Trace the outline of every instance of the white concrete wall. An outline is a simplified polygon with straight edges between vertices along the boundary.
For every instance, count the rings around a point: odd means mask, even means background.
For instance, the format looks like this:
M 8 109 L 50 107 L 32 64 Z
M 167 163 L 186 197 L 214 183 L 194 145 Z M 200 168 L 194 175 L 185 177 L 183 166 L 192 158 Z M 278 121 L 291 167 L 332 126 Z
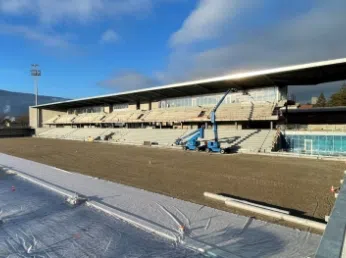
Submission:
M 286 127 L 290 130 L 305 131 L 316 131 L 341 132 L 346 132 L 346 124 L 290 124 Z M 281 125 L 281 128 L 285 128 L 286 126 L 285 125 Z
M 150 110 L 150 106 L 149 103 L 141 103 L 140 105 L 140 109 L 143 110 Z
M 308 125 L 308 130 L 317 131 L 342 131 L 346 132 L 346 125 L 344 124 L 329 124 L 321 125 L 312 124 Z
M 128 106 L 128 110 L 136 110 L 137 109 L 136 104 L 129 104 Z
M 29 125 L 33 128 L 42 127 L 44 122 L 45 121 L 49 119 L 58 115 L 63 115 L 67 113 L 64 111 L 58 111 L 50 110 L 40 109 L 39 114 L 39 125 L 37 125 L 37 109 L 35 108 L 29 107 Z
M 151 108 L 154 109 L 158 109 L 159 107 L 159 102 L 151 102 Z
M 104 112 L 107 113 L 111 113 L 111 107 L 109 106 L 105 106 L 104 108 Z
M 29 108 L 29 126 L 33 128 L 37 128 L 37 109 L 30 107 Z
M 218 124 L 218 128 L 221 129 L 234 129 L 232 130 L 237 129 L 235 124 Z

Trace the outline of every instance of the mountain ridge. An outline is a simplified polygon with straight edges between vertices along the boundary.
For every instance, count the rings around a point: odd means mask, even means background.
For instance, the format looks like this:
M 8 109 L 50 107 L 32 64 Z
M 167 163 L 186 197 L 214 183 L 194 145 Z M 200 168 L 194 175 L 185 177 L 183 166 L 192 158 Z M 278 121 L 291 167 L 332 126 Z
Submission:
M 29 106 L 35 105 L 35 95 L 31 93 L 27 93 L 17 92 L 0 89 L 0 116 L 9 116 L 13 117 L 24 116 L 28 115 L 29 110 Z M 67 100 L 69 100 L 64 98 L 51 96 L 39 95 L 38 98 L 38 104 L 43 104 Z

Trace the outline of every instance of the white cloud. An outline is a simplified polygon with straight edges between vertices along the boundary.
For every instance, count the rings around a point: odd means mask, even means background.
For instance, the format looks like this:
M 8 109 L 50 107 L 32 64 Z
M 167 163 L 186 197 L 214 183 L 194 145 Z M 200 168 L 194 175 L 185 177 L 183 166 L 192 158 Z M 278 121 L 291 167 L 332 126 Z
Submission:
M 224 44 L 197 51 L 179 46 L 175 47 L 172 51 L 167 69 L 159 74 L 169 82 L 193 79 L 251 70 L 329 59 L 346 57 L 346 34 L 342 31 L 346 21 L 346 17 L 343 12 L 346 8 L 346 1 L 342 0 L 312 2 L 314 6 L 308 11 L 295 16 L 280 20 L 276 23 L 247 33 L 238 33 L 236 42 L 233 38 L 231 42 L 225 33 L 218 33 L 218 41 Z M 313 87 L 292 87 L 293 93 L 297 92 L 304 99 L 309 99 L 311 95 L 318 95 L 323 89 L 327 95 L 340 87 L 340 82 L 323 86 Z M 178 41 L 176 36 L 174 43 L 190 43 L 192 39 L 198 39 L 191 30 L 191 37 L 186 33 L 187 40 L 182 38 Z M 229 20 L 223 20 L 229 27 L 229 34 L 236 30 Z M 242 20 L 250 19 L 250 17 L 243 15 Z M 183 26 L 182 31 L 187 31 L 188 26 Z M 269 11 L 264 8 L 261 12 L 265 14 Z M 193 46 L 197 50 L 197 40 Z M 196 10 L 188 17 L 193 17 Z M 209 38 L 198 38 L 202 41 Z M 227 26 L 219 24 L 217 27 Z
M 118 41 L 119 39 L 119 35 L 113 30 L 109 29 L 105 31 L 101 36 L 100 43 L 114 43 Z
M 151 10 L 152 4 L 152 0 L 0 0 L 0 13 L 12 15 L 33 15 L 37 17 L 42 24 L 47 24 L 51 25 L 63 21 L 70 20 L 84 23 L 94 19 L 103 18 L 106 16 L 111 17 L 118 17 L 122 15 L 131 15 L 147 13 Z
M 137 89 L 150 87 L 156 85 L 157 81 L 143 74 L 136 71 L 123 71 L 116 74 L 115 74 L 108 79 L 102 81 L 98 83 L 98 85 L 103 87 L 115 89 L 118 91 L 124 91 Z
M 72 46 L 67 37 L 64 37 L 60 35 L 52 33 L 44 32 L 38 28 L 25 26 L 16 25 L 0 24 L 0 34 L 13 35 L 20 36 L 25 38 L 31 41 L 39 42 L 42 46 L 48 47 L 63 48 L 68 48 Z
M 200 41 L 205 40 L 213 39 L 218 37 L 219 35 L 231 20 L 239 11 L 239 9 L 248 1 L 242 0 L 200 0 L 195 10 L 187 17 L 183 23 L 182 27 L 171 36 L 170 41 L 170 46 L 175 46 L 189 44 Z
M 26 9 L 30 7 L 30 0 L 1 0 L 0 3 L 0 11 L 7 13 L 11 13 L 13 14 L 21 12 L 19 11 L 25 9 Z

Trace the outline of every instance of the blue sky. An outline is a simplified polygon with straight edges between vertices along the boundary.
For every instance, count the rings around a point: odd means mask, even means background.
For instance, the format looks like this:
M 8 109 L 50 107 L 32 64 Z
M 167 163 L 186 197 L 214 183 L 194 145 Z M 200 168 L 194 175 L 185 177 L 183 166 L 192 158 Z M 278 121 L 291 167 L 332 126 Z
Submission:
M 37 63 L 41 65 L 40 94 L 73 98 L 90 96 L 187 80 L 241 71 L 329 59 L 346 57 L 346 36 L 344 32 L 346 1 L 340 0 L 296 0 L 286 1 L 264 0 L 93 0 L 0 0 L 0 89 L 25 92 L 33 92 L 33 83 L 29 72 L 31 63 Z M 328 95 L 339 87 L 341 83 L 336 83 L 315 87 L 294 88 L 293 92 L 301 99 L 308 99 L 322 91 Z

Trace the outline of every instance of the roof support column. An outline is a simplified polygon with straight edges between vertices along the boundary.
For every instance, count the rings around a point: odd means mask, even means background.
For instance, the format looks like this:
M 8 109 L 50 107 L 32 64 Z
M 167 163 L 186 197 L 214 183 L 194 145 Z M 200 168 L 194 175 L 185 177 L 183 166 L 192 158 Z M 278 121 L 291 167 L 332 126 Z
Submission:
M 36 116 L 37 114 L 36 119 L 37 122 L 36 127 L 39 128 L 40 126 L 40 121 L 39 123 L 40 117 L 40 110 L 38 107 L 37 109 Z

